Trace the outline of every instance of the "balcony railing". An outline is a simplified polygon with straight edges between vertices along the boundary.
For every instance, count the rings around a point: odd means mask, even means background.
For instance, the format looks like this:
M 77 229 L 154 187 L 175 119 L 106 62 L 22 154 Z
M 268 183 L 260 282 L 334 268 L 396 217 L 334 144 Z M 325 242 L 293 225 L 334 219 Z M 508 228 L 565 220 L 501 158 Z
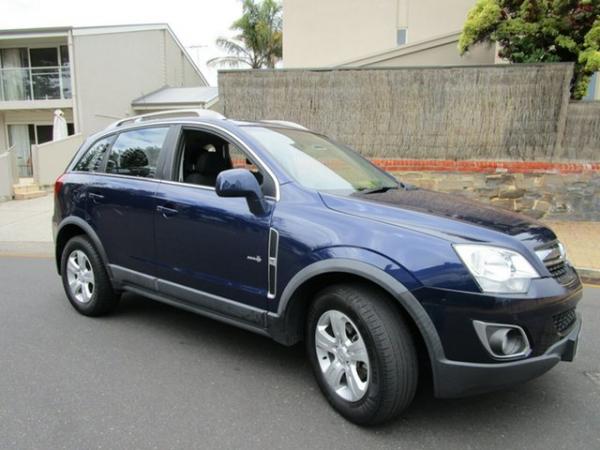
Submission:
M 68 66 L 60 67 L 20 68 L 0 68 L 0 101 L 46 100 L 67 99 L 72 98 L 70 70 Z

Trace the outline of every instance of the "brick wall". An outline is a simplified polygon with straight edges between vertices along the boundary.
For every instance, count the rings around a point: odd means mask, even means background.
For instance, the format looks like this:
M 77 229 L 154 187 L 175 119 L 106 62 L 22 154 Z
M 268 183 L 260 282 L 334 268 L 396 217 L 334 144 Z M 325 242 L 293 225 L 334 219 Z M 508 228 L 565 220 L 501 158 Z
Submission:
M 460 195 L 524 214 L 537 219 L 555 220 L 600 221 L 600 163 L 587 164 L 582 163 L 506 162 L 478 161 L 410 160 L 386 159 L 372 159 L 375 164 L 391 173 L 402 181 L 428 189 Z

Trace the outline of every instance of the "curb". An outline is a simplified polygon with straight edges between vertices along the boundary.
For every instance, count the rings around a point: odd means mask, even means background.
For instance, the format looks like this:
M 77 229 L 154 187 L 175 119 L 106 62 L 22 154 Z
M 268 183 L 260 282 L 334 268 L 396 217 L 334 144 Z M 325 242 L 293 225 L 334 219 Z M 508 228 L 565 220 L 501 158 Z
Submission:
M 580 268 L 576 267 L 576 269 L 582 281 L 582 282 L 590 284 L 600 285 L 600 269 L 584 268 Z

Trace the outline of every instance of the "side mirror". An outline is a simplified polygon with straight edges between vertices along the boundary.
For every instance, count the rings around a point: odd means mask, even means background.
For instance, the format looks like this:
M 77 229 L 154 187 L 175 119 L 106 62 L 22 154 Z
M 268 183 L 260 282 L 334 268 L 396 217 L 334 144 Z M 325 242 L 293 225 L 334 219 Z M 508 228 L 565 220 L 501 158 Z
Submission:
M 245 197 L 251 212 L 256 215 L 263 215 L 268 211 L 268 207 L 261 189 L 256 178 L 249 170 L 243 169 L 229 169 L 219 173 L 216 180 L 216 192 L 219 197 Z

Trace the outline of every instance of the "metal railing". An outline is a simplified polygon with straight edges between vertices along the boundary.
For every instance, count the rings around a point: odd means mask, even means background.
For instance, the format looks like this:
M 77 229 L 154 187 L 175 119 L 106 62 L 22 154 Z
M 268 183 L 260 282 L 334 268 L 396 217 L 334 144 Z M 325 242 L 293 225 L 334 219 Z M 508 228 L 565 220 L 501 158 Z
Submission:
M 44 100 L 68 99 L 72 98 L 70 68 L 67 66 L 52 66 L 54 67 L 24 68 L 0 68 L 0 101 Z

